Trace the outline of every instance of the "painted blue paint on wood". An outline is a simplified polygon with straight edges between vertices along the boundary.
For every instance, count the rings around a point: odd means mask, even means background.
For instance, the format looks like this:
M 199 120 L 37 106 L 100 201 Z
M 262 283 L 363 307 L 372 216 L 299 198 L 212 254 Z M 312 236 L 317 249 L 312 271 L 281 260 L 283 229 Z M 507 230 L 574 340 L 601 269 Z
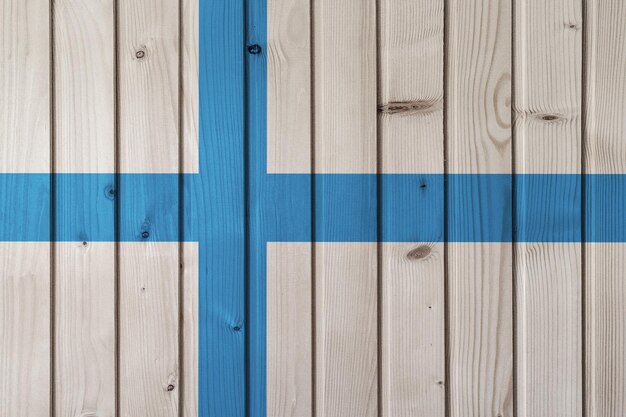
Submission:
M 199 240 L 199 339 L 198 408 L 200 417 L 243 417 L 245 413 L 245 359 L 244 344 L 247 327 L 244 321 L 244 291 L 246 256 L 245 246 L 244 151 L 244 0 L 212 0 L 199 2 L 199 131 L 200 173 L 196 176 L 185 176 L 184 212 L 186 219 L 184 231 L 184 240 Z
M 44 174 L 0 174 L 0 241 L 51 241 L 50 221 L 51 217 L 50 202 L 50 175 Z

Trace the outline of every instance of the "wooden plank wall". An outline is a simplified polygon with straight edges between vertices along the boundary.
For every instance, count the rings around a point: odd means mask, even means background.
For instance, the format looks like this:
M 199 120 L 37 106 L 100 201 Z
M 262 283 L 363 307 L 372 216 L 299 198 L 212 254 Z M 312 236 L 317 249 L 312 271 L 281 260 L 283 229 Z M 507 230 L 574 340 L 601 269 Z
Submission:
M 624 243 L 584 242 L 609 217 L 622 217 L 622 205 L 598 207 L 584 199 L 597 190 L 585 174 L 625 174 L 626 46 L 626 7 L 621 0 L 267 0 L 204 3 L 204 23 L 197 0 L 2 0 L 0 56 L 0 195 L 0 211 L 1 233 L 37 229 L 37 239 L 0 243 L 0 417 L 88 416 L 455 417 L 613 417 L 623 415 L 626 402 Z M 310 181 L 311 241 L 271 241 L 264 247 L 247 245 L 270 234 L 260 220 L 276 214 L 255 206 L 264 183 L 252 175 L 305 174 Z M 228 249 L 181 242 L 181 173 L 200 173 L 202 164 L 231 169 L 232 183 L 211 180 L 200 184 L 195 208 L 229 221 Z M 438 208 L 427 219 L 438 232 L 393 240 L 398 226 L 388 199 L 419 187 L 419 200 L 407 209 Z M 471 239 L 460 238 L 459 212 L 476 215 Z M 176 180 L 157 190 L 143 174 L 172 174 Z M 255 37 L 266 39 L 248 60 L 242 54 Z M 387 178 L 412 178 L 404 189 L 388 188 Z M 204 86 L 198 79 L 202 52 L 209 65 Z M 337 230 L 336 219 L 349 217 L 351 236 Z M 201 131 L 220 137 L 199 151 Z M 29 222 L 13 224 L 13 212 L 28 209 Z M 204 26 L 206 44 L 233 54 L 200 48 L 199 32 Z M 352 206 L 336 199 L 338 189 L 358 202 Z M 83 213 L 75 199 L 87 199 L 94 209 Z M 261 67 L 267 74 L 264 86 L 253 86 Z M 203 254 L 221 261 L 199 269 Z M 236 65 L 237 86 L 223 86 Z M 268 25 L 266 35 L 259 30 L 257 11 Z M 268 97 L 258 108 L 246 107 L 264 94 Z M 488 223 L 502 221 L 495 237 Z M 207 114 L 200 124 L 201 101 Z

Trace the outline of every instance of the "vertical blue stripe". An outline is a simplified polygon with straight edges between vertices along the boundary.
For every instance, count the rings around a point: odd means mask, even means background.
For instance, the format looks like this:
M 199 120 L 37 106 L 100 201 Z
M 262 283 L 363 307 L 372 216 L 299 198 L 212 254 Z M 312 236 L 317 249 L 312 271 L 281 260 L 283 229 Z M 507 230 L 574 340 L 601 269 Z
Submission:
M 185 217 L 191 219 L 184 234 L 198 237 L 199 243 L 199 366 L 198 381 L 199 417 L 243 417 L 245 412 L 244 295 L 245 270 L 244 143 L 244 0 L 208 0 L 200 2 L 199 49 L 199 115 L 200 173 L 198 177 L 185 176 L 185 189 L 192 194 L 185 199 Z

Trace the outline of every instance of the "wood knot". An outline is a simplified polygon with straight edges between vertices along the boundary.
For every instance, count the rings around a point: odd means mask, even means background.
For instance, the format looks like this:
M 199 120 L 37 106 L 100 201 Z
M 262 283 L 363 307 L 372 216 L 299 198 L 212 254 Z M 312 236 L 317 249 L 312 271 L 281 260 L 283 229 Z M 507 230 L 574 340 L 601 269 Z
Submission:
M 135 58 L 139 60 L 144 59 L 146 56 L 146 49 L 145 47 L 141 47 L 141 48 L 135 51 Z
M 432 251 L 431 247 L 427 245 L 422 245 L 418 247 L 413 249 L 407 253 L 406 257 L 410 260 L 418 260 L 426 258 Z
M 566 119 L 566 117 L 560 114 L 554 113 L 540 113 L 535 115 L 535 117 L 539 120 L 543 122 L 550 123 L 557 123 L 562 121 Z
M 174 390 L 175 388 L 176 387 L 172 384 L 169 384 L 167 387 L 167 391 L 170 392 Z
M 577 31 L 580 29 L 580 25 L 574 22 L 565 22 L 564 24 L 565 28 L 575 31 Z
M 419 100 L 415 101 L 390 102 L 379 106 L 379 112 L 383 114 L 396 115 L 394 114 L 407 115 L 418 113 L 425 113 L 437 110 L 438 101 L 434 100 Z

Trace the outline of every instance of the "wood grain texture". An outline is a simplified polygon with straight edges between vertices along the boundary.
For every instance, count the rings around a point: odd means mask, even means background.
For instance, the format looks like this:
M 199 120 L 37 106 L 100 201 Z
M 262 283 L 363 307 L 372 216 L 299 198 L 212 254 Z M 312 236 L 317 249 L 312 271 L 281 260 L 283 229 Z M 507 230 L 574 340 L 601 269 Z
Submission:
M 80 417 L 86 415 L 113 416 L 115 412 L 115 298 L 114 289 L 115 263 L 114 242 L 90 242 L 90 234 L 83 231 L 81 241 L 56 244 L 55 259 L 56 270 L 55 319 L 55 415 Z M 86 2 L 71 0 L 55 1 L 54 13 L 55 87 L 55 105 L 56 171 L 66 173 L 114 173 L 114 112 L 114 23 L 113 2 L 109 0 Z M 112 214 L 100 218 L 75 212 L 57 212 L 58 235 L 82 221 L 81 228 L 86 231 L 96 224 L 105 229 L 114 229 L 114 219 Z M 93 193 L 90 197 L 106 192 L 96 177 L 84 176 L 84 189 L 64 191 L 64 187 L 56 187 L 56 201 L 70 200 L 89 189 Z
M 50 244 L 29 242 L 1 242 L 0 247 L 0 335 L 0 416 L 31 417 L 48 417 L 50 413 L 50 354 L 51 350 L 50 329 Z
M 377 250 L 377 243 L 316 243 L 316 341 L 316 391 L 315 396 L 317 416 L 337 417 L 376 416 L 378 407 L 377 402 L 377 288 L 376 284 Z
M 515 61 L 515 96 L 516 172 L 522 174 L 565 173 L 581 173 L 581 126 L 580 122 L 582 51 L 581 19 L 582 5 L 581 0 L 562 0 L 555 2 L 532 1 L 516 2 L 516 31 L 514 35 Z M 520 417 L 561 415 L 574 417 L 582 414 L 581 260 L 579 244 L 558 245 L 541 243 L 530 243 L 516 246 L 517 296 L 517 379 L 518 413 Z M 554 196 L 550 201 L 550 205 L 541 209 L 546 218 L 553 212 L 566 225 L 566 212 L 573 215 L 573 222 L 581 224 L 579 190 L 575 187 L 551 190 L 545 180 L 534 184 L 520 185 L 518 195 L 530 196 L 548 192 Z M 518 209 L 518 218 L 531 217 L 534 209 L 533 200 L 529 198 Z M 546 229 L 560 226 L 545 224 Z M 567 212 L 557 211 L 565 207 Z
M 183 0 L 183 5 L 181 18 L 182 32 L 182 71 L 182 96 L 181 107 L 184 115 L 181 128 L 183 139 L 184 164 L 183 173 L 199 173 L 199 49 L 199 0 Z
M 384 243 L 382 254 L 382 361 L 381 365 L 382 379 L 382 416 L 445 416 L 445 371 L 444 320 L 443 243 Z
M 375 2 L 371 0 L 350 0 L 338 2 L 331 0 L 321 0 L 314 3 L 314 47 L 315 143 L 316 173 L 376 173 L 376 85 L 377 81 L 376 68 L 376 17 Z
M 444 249 L 442 243 L 417 242 L 413 243 L 386 243 L 382 245 L 381 264 L 381 359 L 380 370 L 382 374 L 381 411 L 383 416 L 443 416 L 445 412 L 444 279 Z M 416 2 L 386 0 L 379 6 L 380 57 L 379 138 L 382 155 L 381 167 L 383 173 L 443 173 L 443 34 L 444 28 L 443 1 Z
M 79 417 L 87 415 L 110 417 L 115 416 L 115 339 L 114 244 L 105 242 L 64 242 L 56 244 L 56 263 L 55 362 L 56 366 L 55 379 L 55 412 L 57 416 Z
M 380 29 L 380 101 L 379 105 L 380 137 L 382 152 L 382 167 L 384 173 L 443 173 L 443 2 L 436 0 L 422 2 L 385 0 L 381 2 L 379 19 Z
M 626 246 L 622 243 L 586 243 L 585 277 L 586 293 L 586 377 L 587 417 L 608 417 L 622 414 L 626 406 L 626 364 L 624 357 L 626 342 L 626 312 L 625 308 L 626 290 L 624 275 L 626 268 Z M 586 149 L 586 171 L 590 174 L 626 174 L 625 118 L 626 104 L 626 32 L 623 23 L 626 18 L 626 4 L 618 1 L 588 0 L 584 20 L 586 26 L 586 66 L 587 70 L 586 89 L 587 104 L 585 145 Z M 623 216 L 622 202 L 616 200 L 615 204 L 589 209 L 587 230 L 602 226 L 609 218 Z
M 177 2 L 165 0 L 146 0 L 132 1 L 126 0 L 119 3 L 119 49 L 118 53 L 119 65 L 119 108 L 121 172 L 146 173 L 178 173 L 179 125 L 179 11 Z
M 509 243 L 448 243 L 449 379 L 450 417 L 463 417 L 470 416 L 509 417 L 513 415 L 512 247 Z M 454 174 L 511 174 L 511 79 L 512 61 L 510 47 L 512 29 L 511 0 L 470 1 L 452 0 L 449 9 L 447 109 L 448 147 L 448 170 Z M 476 188 L 466 195 L 456 196 L 457 204 L 467 204 L 470 211 L 474 200 L 483 194 L 491 195 L 506 218 L 512 214 L 511 205 L 512 197 L 510 188 L 494 191 L 477 183 Z M 511 231 L 502 230 L 505 236 Z M 476 225 L 481 230 L 485 225 Z
M 87 2 L 76 0 L 57 0 L 54 9 L 55 90 L 56 172 L 97 173 L 114 173 L 114 70 L 113 65 L 114 53 L 114 21 L 112 0 L 99 0 Z
M 518 410 L 520 416 L 549 416 L 551 410 L 565 416 L 576 416 L 581 414 L 582 387 L 581 362 L 581 293 L 580 289 L 581 261 L 580 243 L 516 243 L 517 293 L 517 318 L 518 364 L 517 368 Z
M 120 352 L 119 389 L 120 417 L 156 416 L 177 416 L 179 396 L 178 313 L 178 243 L 134 242 L 122 242 L 120 246 L 120 315 L 119 346 Z
M 267 41 L 267 173 L 310 173 L 311 123 L 311 95 L 310 0 L 287 1 L 283 0 L 269 0 L 267 7 L 268 30 Z
M 15 417 L 46 417 L 50 415 L 51 370 L 50 259 L 50 242 L 1 242 L 0 247 L 0 355 L 0 415 Z M 6 0 L 0 8 L 0 91 L 0 173 L 50 173 L 50 73 L 49 2 L 41 0 Z M 36 198 L 27 200 L 36 204 L 32 212 L 40 215 L 39 219 L 28 219 L 45 235 L 49 229 L 48 215 L 50 206 L 49 186 L 38 184 L 41 188 L 33 191 L 40 193 Z M 4 225 L 10 225 L 14 220 L 12 197 L 24 191 L 16 188 L 25 185 L 20 181 L 8 181 L 1 191 L 0 220 Z
M 0 172 L 33 172 L 48 173 L 50 169 L 50 95 L 49 59 L 50 55 L 49 38 L 49 2 L 45 0 L 5 0 L 0 11 L 1 32 L 0 60 L 0 127 Z
M 199 391 L 198 382 L 199 362 L 198 358 L 199 342 L 199 266 L 198 262 L 199 258 L 199 252 L 198 243 L 194 242 L 185 242 L 183 248 L 184 264 L 184 272 L 183 274 L 184 284 L 183 288 L 184 292 L 183 304 L 182 308 L 183 314 L 183 346 L 184 350 L 182 367 L 183 371 L 183 378 L 184 390 L 182 398 L 184 409 L 181 417 L 199 417 L 198 399 Z
M 312 397 L 313 393 L 312 362 L 313 343 L 312 336 L 312 292 L 311 243 L 267 243 L 267 250 L 267 415 L 273 417 L 285 417 L 312 416 Z

